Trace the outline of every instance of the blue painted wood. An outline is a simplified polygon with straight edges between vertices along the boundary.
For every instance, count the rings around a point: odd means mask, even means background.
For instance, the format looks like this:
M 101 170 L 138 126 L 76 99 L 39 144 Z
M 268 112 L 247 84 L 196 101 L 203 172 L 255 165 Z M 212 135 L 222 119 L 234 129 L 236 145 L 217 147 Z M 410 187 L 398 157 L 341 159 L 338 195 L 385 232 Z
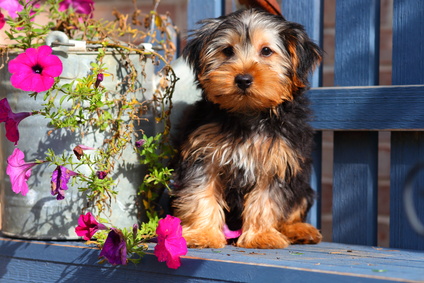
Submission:
M 424 130 L 424 86 L 377 86 L 375 87 L 333 87 L 317 88 L 311 89 L 308 93 L 314 114 L 314 118 L 311 124 L 315 129 L 326 130 L 385 130 L 389 131 L 414 130 Z
M 308 35 L 318 46 L 322 47 L 323 33 L 323 0 L 286 0 L 282 2 L 282 13 L 287 20 L 299 23 L 303 25 Z M 321 158 L 322 154 L 322 132 L 317 132 L 315 136 L 315 147 L 313 153 L 313 170 L 311 178 L 311 186 L 316 193 L 317 198 L 308 215 L 307 221 L 319 229 L 321 226 L 321 197 L 322 170 L 321 166 L 322 166 Z M 322 86 L 322 65 L 320 65 L 311 77 L 310 82 L 312 87 L 318 87 Z
M 407 175 L 414 165 L 424 160 L 424 153 L 423 149 L 424 139 L 424 134 L 421 132 L 401 132 L 397 133 L 392 133 L 391 144 L 391 185 L 390 190 L 391 194 L 390 203 L 390 245 L 395 248 L 419 249 L 424 251 L 424 238 L 416 233 L 412 228 L 407 219 L 403 205 L 403 190 L 406 180 Z M 424 172 L 421 171 L 415 180 L 415 206 L 419 217 L 423 222 L 424 218 L 424 197 L 421 190 L 424 186 Z
M 188 0 L 187 7 L 187 24 L 188 30 L 192 30 L 198 28 L 197 22 L 204 19 L 209 18 L 213 18 L 218 17 L 224 14 L 225 6 L 225 0 L 210 0 L 206 1 L 202 0 Z
M 401 0 L 393 2 L 393 43 L 392 62 L 393 66 L 392 77 L 392 84 L 395 85 L 418 84 L 424 84 L 424 78 L 423 74 L 424 66 L 424 18 L 423 20 L 424 7 L 423 2 L 419 0 Z
M 108 264 L 97 264 L 99 251 L 80 242 L 48 242 L 26 241 L 0 237 L 0 282 L 90 282 L 246 282 L 360 282 L 421 282 L 424 278 L 424 253 L 420 253 L 403 250 L 377 249 L 370 247 L 329 243 L 324 243 L 317 245 L 301 245 L 291 246 L 286 249 L 270 250 L 245 249 L 229 246 L 222 249 L 189 249 L 188 254 L 181 259 L 182 265 L 176 270 L 167 268 L 165 263 L 159 263 L 153 253 L 154 245 L 150 245 L 146 255 L 138 265 L 129 264 L 115 267 Z
M 424 132 L 396 132 L 391 134 L 391 185 L 390 190 L 391 194 L 390 211 L 390 246 L 397 247 L 419 249 L 424 249 L 424 238 L 415 233 L 407 221 L 402 201 L 402 192 L 407 172 L 415 163 L 424 161 Z M 408 1 L 394 1 L 393 14 L 393 67 L 392 82 L 399 85 L 408 84 L 424 84 L 424 19 L 422 16 L 424 13 L 424 6 L 421 0 L 410 0 Z M 419 217 L 424 221 L 424 200 L 423 196 L 418 194 L 415 199 Z M 417 187 L 422 187 L 424 184 L 424 171 L 420 173 L 416 180 Z M 421 96 L 421 93 L 416 93 L 416 96 Z
M 322 193 L 322 131 L 317 131 L 314 136 L 314 147 L 312 153 L 313 164 L 312 168 L 311 181 L 311 186 L 315 193 L 315 201 L 308 214 L 306 221 L 316 227 L 317 229 L 321 229 L 321 219 L 322 197 L 321 199 Z
M 335 44 L 335 53 L 334 80 L 336 86 L 365 86 L 378 84 L 379 36 L 379 24 L 380 0 L 358 0 L 356 1 L 336 1 L 336 8 Z
M 333 186 L 333 240 L 337 242 L 341 242 L 353 244 L 358 244 L 375 245 L 377 232 L 377 208 L 376 204 L 377 196 L 377 170 L 378 162 L 376 152 L 378 145 L 378 139 L 377 132 L 343 132 L 339 136 L 337 132 L 334 135 L 338 143 L 334 150 L 334 172 L 335 176 Z
M 377 166 L 378 132 L 358 132 L 354 133 L 334 132 L 333 202 L 333 241 L 338 242 L 372 245 L 376 244 L 377 206 L 376 192 L 377 188 Z M 336 1 L 335 68 L 335 85 L 346 86 L 373 85 L 378 83 L 378 47 L 380 0 L 361 0 L 359 1 Z
M 305 28 L 308 35 L 318 46 L 323 47 L 323 0 L 284 0 L 281 5 L 282 9 L 282 13 L 286 20 L 296 22 L 302 24 Z M 321 64 L 317 70 L 314 73 L 310 81 L 312 87 L 317 87 L 322 86 L 322 65 Z

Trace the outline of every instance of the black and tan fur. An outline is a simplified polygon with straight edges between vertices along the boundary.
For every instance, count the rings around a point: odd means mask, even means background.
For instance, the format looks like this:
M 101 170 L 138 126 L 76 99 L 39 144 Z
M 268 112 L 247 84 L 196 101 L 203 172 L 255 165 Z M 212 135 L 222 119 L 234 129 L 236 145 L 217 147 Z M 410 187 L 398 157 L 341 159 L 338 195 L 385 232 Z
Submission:
M 173 202 L 174 214 L 182 220 L 183 234 L 189 246 L 219 248 L 227 243 L 222 230 L 225 223 L 232 230 L 242 229 L 242 233 L 236 242 L 237 246 L 248 248 L 283 248 L 292 243 L 319 243 L 322 237 L 317 229 L 304 222 L 306 214 L 313 202 L 314 194 L 309 185 L 313 132 L 308 123 L 310 115 L 307 99 L 304 94 L 308 87 L 307 76 L 321 60 L 321 51 L 308 37 L 301 25 L 287 21 L 282 17 L 253 9 L 238 11 L 222 18 L 204 20 L 201 27 L 192 34 L 183 54 L 194 70 L 198 86 L 202 91 L 202 98 L 186 114 L 176 141 L 179 152 L 176 174 L 175 198 Z

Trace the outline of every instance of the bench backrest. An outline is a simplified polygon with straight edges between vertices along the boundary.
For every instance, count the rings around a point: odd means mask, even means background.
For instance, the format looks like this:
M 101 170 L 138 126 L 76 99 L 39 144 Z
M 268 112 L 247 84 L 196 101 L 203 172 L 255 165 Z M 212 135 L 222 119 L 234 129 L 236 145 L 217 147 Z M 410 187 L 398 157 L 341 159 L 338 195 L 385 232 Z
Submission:
M 311 80 L 312 89 L 308 92 L 314 113 L 313 127 L 317 130 L 316 137 L 317 149 L 314 153 L 314 171 L 311 184 L 320 196 L 321 190 L 322 130 L 334 131 L 333 193 L 333 241 L 352 244 L 377 245 L 378 131 L 391 131 L 390 178 L 390 246 L 396 248 L 424 249 L 424 238 L 416 233 L 409 224 L 404 211 L 402 193 L 407 173 L 415 165 L 424 159 L 424 74 L 424 4 L 422 0 L 393 0 L 393 19 L 392 86 L 378 86 L 380 21 L 380 0 L 337 0 L 336 5 L 334 88 L 322 87 L 322 67 L 316 71 Z M 282 0 L 282 11 L 287 20 L 303 24 L 311 38 L 321 46 L 323 41 L 323 0 Z M 199 19 L 221 16 L 224 12 L 225 0 L 206 0 L 202 1 L 190 0 L 188 4 L 188 28 L 192 30 Z M 320 228 L 321 218 L 321 203 L 319 199 L 311 211 L 308 221 Z M 424 197 L 417 194 L 415 201 L 419 217 L 424 220 Z M 416 179 L 415 185 L 419 186 L 424 184 L 424 171 Z

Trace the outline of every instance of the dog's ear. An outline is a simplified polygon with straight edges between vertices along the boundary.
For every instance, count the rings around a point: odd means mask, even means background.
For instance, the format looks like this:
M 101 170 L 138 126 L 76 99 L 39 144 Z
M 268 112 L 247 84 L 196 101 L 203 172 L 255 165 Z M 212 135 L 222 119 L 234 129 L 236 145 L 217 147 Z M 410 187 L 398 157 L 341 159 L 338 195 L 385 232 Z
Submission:
M 205 19 L 197 23 L 201 25 L 199 29 L 192 31 L 189 35 L 187 44 L 183 50 L 182 54 L 184 58 L 189 64 L 192 68 L 197 76 L 200 72 L 200 59 L 204 50 L 206 46 L 210 42 L 212 35 L 216 30 L 221 22 L 219 18 L 215 19 Z
M 322 51 L 307 35 L 302 25 L 290 22 L 286 22 L 287 27 L 281 34 L 285 47 L 289 53 L 292 63 L 294 71 L 294 82 L 297 87 L 305 87 L 308 83 L 308 76 L 322 60 Z

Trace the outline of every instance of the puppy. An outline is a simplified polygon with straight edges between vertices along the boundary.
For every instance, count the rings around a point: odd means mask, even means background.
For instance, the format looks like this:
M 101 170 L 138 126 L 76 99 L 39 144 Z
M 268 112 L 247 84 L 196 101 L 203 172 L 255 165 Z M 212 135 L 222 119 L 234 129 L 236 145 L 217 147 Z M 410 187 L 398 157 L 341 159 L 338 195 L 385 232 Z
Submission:
M 308 75 L 321 60 L 321 51 L 308 37 L 301 25 L 287 21 L 283 18 L 257 9 L 238 11 L 223 17 L 202 21 L 199 29 L 194 32 L 182 54 L 194 70 L 197 83 L 202 92 L 202 99 L 193 105 L 186 114 L 175 145 L 179 150 L 175 181 L 177 185 L 174 191 L 175 199 L 172 203 L 175 215 L 181 219 L 183 227 L 183 235 L 190 247 L 207 248 L 222 248 L 228 243 L 223 231 L 226 224 L 231 230 L 241 230 L 241 234 L 236 243 L 241 248 L 286 248 L 290 243 L 314 244 L 320 242 L 322 236 L 317 229 L 303 221 L 313 202 L 314 194 L 309 185 L 313 131 L 308 124 L 310 113 L 307 99 L 304 94 L 308 87 Z

